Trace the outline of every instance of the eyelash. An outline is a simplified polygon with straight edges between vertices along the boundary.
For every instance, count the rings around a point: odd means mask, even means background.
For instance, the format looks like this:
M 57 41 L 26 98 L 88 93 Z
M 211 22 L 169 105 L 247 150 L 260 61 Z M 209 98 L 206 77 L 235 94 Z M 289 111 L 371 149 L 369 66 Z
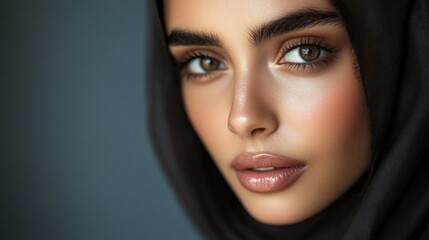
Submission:
M 311 71 L 317 68 L 328 64 L 333 61 L 339 51 L 338 48 L 326 42 L 319 38 L 313 37 L 302 37 L 295 39 L 291 40 L 282 45 L 280 51 L 280 56 L 276 58 L 278 58 L 277 63 L 281 61 L 285 56 L 289 52 L 299 47 L 306 45 L 311 45 L 315 46 L 319 48 L 323 51 L 327 52 L 326 56 L 319 59 L 311 62 L 301 63 L 297 63 L 287 62 L 280 64 L 284 67 L 294 71 Z M 198 50 L 196 51 L 192 51 L 183 57 L 183 60 L 177 62 L 178 69 L 181 74 L 182 78 L 192 80 L 199 81 L 203 81 L 206 79 L 210 79 L 212 75 L 222 70 L 214 71 L 204 74 L 195 74 L 185 70 L 186 67 L 188 67 L 190 62 L 198 58 L 212 58 L 222 62 L 217 56 L 208 51 L 202 50 Z
M 311 62 L 303 63 L 296 63 L 288 62 L 281 64 L 283 66 L 291 70 L 298 71 L 312 70 L 316 68 L 321 66 L 326 65 L 333 61 L 339 51 L 338 48 L 326 42 L 319 38 L 313 37 L 301 37 L 303 38 L 294 39 L 285 43 L 281 48 L 280 53 L 280 57 L 278 63 L 288 53 L 297 48 L 306 45 L 310 45 L 318 47 L 322 50 L 327 52 L 327 56 L 323 57 L 320 59 Z
M 182 78 L 186 79 L 199 81 L 200 79 L 202 82 L 202 78 L 210 78 L 210 76 L 215 72 L 211 72 L 206 74 L 194 74 L 184 70 L 186 69 L 184 68 L 188 67 L 189 63 L 194 60 L 198 58 L 208 58 L 219 59 L 219 57 L 215 56 L 208 51 L 200 50 L 196 50 L 198 51 L 193 51 L 188 53 L 181 61 L 177 63 L 177 66 L 180 73 L 181 71 Z

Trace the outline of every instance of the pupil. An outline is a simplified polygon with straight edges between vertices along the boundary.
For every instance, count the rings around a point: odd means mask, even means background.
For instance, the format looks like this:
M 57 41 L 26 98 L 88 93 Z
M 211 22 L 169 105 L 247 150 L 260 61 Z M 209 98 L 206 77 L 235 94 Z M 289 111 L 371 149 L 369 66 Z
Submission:
M 212 71 L 217 69 L 220 63 L 216 60 L 208 57 L 203 57 L 200 62 L 200 66 L 206 71 Z
M 317 60 L 319 57 L 321 52 L 319 48 L 319 47 L 312 45 L 305 45 L 301 47 L 299 53 L 301 58 L 308 62 L 311 61 Z

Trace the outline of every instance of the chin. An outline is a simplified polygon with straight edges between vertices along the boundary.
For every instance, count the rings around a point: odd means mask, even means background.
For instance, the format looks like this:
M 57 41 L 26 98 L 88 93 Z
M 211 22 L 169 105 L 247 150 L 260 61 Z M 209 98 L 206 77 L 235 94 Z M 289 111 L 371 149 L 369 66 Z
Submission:
M 298 223 L 303 221 L 311 217 L 313 215 L 309 214 L 301 213 L 294 211 L 285 212 L 283 211 L 276 211 L 276 209 L 272 209 L 266 210 L 268 209 L 262 209 L 263 211 L 262 212 L 258 211 L 254 212 L 248 210 L 249 214 L 256 220 L 261 223 L 271 225 L 289 225 Z
M 310 218 L 318 213 L 319 208 L 315 209 L 308 206 L 298 204 L 294 202 L 290 202 L 284 199 L 272 198 L 269 196 L 258 196 L 253 198 L 246 202 L 242 202 L 243 206 L 249 214 L 251 216 L 256 220 L 264 224 L 275 225 L 286 225 L 295 224 L 303 221 Z M 260 197 L 266 198 L 261 200 Z

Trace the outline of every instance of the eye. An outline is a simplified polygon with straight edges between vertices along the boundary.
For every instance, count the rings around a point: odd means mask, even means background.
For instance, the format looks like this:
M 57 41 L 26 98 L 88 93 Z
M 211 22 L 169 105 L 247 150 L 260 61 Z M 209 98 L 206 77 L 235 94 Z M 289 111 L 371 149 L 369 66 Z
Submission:
M 281 62 L 285 63 L 302 64 L 313 62 L 323 58 L 325 56 L 326 52 L 322 47 L 312 44 L 304 44 L 293 48 L 285 53 Z
M 206 56 L 202 56 L 200 57 L 196 57 L 190 60 L 187 65 L 186 69 L 188 74 L 199 75 L 209 74 L 211 72 L 219 70 L 223 70 L 226 69 L 226 64 L 214 58 Z

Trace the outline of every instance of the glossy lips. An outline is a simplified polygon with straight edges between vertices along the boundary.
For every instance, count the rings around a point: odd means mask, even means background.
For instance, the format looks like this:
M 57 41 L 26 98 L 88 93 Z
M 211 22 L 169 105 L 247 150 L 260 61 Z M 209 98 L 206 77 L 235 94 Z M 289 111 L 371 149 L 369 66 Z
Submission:
M 268 153 L 258 153 L 254 154 L 248 153 L 244 153 L 237 156 L 232 162 L 231 166 L 236 172 L 237 178 L 244 187 L 250 191 L 257 192 L 274 192 L 285 188 L 298 179 L 305 170 L 307 166 L 303 162 L 285 157 Z

